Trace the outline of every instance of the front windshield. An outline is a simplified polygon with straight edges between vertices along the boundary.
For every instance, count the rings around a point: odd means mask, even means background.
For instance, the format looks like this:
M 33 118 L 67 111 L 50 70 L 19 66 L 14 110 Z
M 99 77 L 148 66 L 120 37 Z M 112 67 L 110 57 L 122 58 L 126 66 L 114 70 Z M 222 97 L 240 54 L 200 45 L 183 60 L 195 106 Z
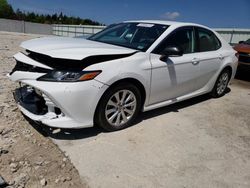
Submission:
M 142 51 L 146 51 L 156 40 L 168 27 L 167 25 L 154 24 L 146 23 L 121 23 L 114 25 L 110 26 L 102 31 L 88 38 L 90 40 L 106 43 L 125 47 L 135 49 Z

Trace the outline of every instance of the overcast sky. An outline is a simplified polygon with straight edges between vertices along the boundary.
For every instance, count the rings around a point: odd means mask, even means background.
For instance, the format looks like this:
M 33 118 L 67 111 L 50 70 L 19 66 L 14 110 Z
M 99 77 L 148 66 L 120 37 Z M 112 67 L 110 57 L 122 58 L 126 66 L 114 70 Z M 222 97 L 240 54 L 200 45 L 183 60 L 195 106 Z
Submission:
M 117 23 L 125 20 L 144 19 L 161 19 L 200 23 L 212 27 L 227 27 L 250 28 L 250 0 L 8 0 L 14 9 L 20 8 L 21 10 L 32 11 L 39 13 L 48 13 L 50 14 L 62 12 L 70 16 L 78 16 L 82 18 L 89 18 L 105 24 Z

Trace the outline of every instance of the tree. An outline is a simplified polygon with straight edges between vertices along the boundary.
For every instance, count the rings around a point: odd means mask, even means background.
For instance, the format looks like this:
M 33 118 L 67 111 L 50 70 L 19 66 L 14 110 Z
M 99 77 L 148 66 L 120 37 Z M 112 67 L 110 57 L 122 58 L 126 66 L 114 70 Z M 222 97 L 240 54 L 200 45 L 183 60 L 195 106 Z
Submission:
M 14 18 L 15 14 L 11 5 L 9 4 L 8 4 L 7 0 L 0 0 L 0 18 Z
M 89 19 L 83 19 L 79 17 L 69 16 L 65 15 L 61 12 L 59 15 L 56 13 L 51 15 L 49 14 L 46 15 L 34 13 L 35 12 L 25 12 L 19 9 L 17 9 L 14 13 L 12 6 L 9 4 L 8 4 L 7 0 L 0 0 L 0 18 L 3 18 L 21 20 L 28 21 L 38 23 L 57 24 L 73 24 L 77 25 L 81 24 L 96 25 L 101 25 L 99 22 L 93 21 Z
M 53 14 L 51 18 L 52 18 L 52 22 L 55 23 L 59 22 L 58 21 L 58 16 L 56 12 L 55 14 Z
M 16 12 L 16 19 L 19 20 L 24 20 L 25 18 L 25 14 L 19 9 L 17 9 Z

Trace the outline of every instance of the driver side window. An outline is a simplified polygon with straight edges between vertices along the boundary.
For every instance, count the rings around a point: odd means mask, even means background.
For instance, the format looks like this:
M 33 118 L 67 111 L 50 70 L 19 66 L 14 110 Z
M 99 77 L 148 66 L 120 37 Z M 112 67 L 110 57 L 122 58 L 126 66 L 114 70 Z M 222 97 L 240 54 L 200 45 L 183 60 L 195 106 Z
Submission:
M 189 28 L 180 28 L 174 31 L 169 35 L 166 38 L 154 51 L 154 53 L 158 54 L 162 54 L 163 50 L 167 47 L 171 47 L 176 46 L 182 49 L 184 54 L 194 53 L 195 51 L 196 46 L 195 45 L 194 35 L 194 31 L 192 27 L 187 27 Z

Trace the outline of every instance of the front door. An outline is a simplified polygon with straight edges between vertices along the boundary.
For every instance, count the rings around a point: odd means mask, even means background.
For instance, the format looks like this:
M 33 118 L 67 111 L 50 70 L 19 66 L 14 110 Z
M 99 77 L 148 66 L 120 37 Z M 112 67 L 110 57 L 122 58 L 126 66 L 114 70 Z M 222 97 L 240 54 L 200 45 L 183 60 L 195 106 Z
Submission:
M 197 78 L 199 74 L 199 62 L 196 56 L 196 47 L 194 31 L 193 27 L 184 27 L 176 30 L 169 35 L 167 37 L 153 52 L 150 58 L 152 66 L 151 92 L 149 102 L 151 104 L 162 102 L 168 100 L 174 100 L 178 97 L 192 92 L 197 90 Z M 183 51 L 184 55 L 177 57 L 168 57 L 165 61 L 161 59 L 161 53 L 167 46 L 176 46 L 180 47 Z

